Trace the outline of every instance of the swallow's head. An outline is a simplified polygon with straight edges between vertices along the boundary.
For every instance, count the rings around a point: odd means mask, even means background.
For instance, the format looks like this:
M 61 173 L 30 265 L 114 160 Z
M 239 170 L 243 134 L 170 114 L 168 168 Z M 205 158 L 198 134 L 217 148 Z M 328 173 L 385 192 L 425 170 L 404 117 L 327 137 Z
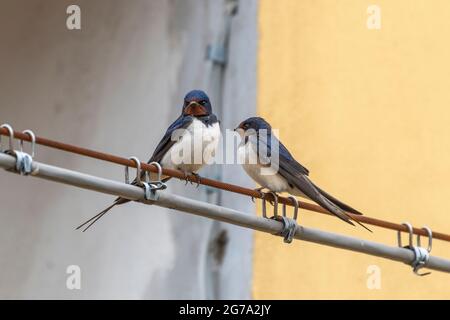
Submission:
M 191 116 L 198 117 L 210 115 L 212 112 L 212 107 L 209 98 L 205 92 L 200 90 L 192 90 L 186 94 L 183 105 L 183 109 L 182 113 L 186 116 Z
M 241 122 L 238 127 L 234 130 L 238 132 L 241 136 L 247 136 L 251 135 L 256 134 L 261 130 L 266 130 L 267 134 L 271 132 L 271 127 L 269 123 L 262 118 L 260 117 L 251 117 Z
M 270 125 L 267 121 L 260 117 L 250 117 L 240 123 L 237 129 L 239 128 L 244 130 L 245 131 L 249 130 L 250 129 L 256 130 L 256 131 L 264 129 L 267 130 L 271 130 L 271 126 Z

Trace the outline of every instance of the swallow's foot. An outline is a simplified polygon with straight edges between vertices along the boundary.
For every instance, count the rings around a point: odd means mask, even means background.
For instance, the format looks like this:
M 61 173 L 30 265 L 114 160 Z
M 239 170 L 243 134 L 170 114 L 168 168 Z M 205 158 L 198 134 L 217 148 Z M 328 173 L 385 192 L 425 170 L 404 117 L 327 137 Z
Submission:
M 261 191 L 265 188 L 264 187 L 260 187 L 253 190 L 259 193 L 259 197 L 262 199 L 264 199 L 265 195 L 265 193 Z M 255 197 L 252 196 L 251 198 L 252 202 L 255 202 Z
M 192 172 L 191 174 L 196 177 L 196 184 L 197 182 L 196 188 L 198 188 L 201 182 L 201 177 L 198 173 Z M 192 184 L 192 181 L 191 182 Z
M 270 192 L 268 193 L 272 195 L 271 199 L 268 199 L 269 203 L 273 206 L 274 206 L 274 207 L 278 205 L 278 196 L 276 192 Z
M 187 172 L 183 172 L 184 174 L 184 179 L 183 179 L 185 182 L 185 186 L 189 183 L 193 184 L 192 183 L 188 178 L 189 174 Z

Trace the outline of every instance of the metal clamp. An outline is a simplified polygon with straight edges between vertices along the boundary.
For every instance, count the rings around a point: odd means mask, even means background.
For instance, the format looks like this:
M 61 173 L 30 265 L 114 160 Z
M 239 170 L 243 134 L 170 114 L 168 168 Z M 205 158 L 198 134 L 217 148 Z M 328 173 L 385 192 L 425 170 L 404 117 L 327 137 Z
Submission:
M 145 173 L 145 182 L 143 182 L 143 185 L 145 193 L 144 195 L 146 200 L 156 201 L 158 199 L 158 195 L 157 191 L 159 190 L 163 190 L 167 188 L 167 185 L 163 182 L 162 181 L 162 169 L 161 165 L 157 162 L 151 162 L 150 165 L 153 165 L 157 167 L 158 171 L 157 180 L 155 181 L 149 181 L 149 173 L 147 170 Z
M 297 226 L 297 221 L 299 205 L 298 201 L 295 197 L 290 195 L 288 198 L 290 198 L 294 203 L 294 209 L 293 218 L 291 218 L 287 217 L 286 211 L 286 204 L 283 204 L 283 209 L 282 216 L 275 215 L 271 218 L 278 221 L 280 221 L 283 223 L 283 228 L 278 235 L 282 236 L 284 239 L 283 241 L 286 243 L 291 243 L 295 234 Z
M 24 152 L 20 151 L 13 151 L 14 155 L 16 159 L 16 163 L 15 170 L 21 175 L 28 175 L 32 173 L 32 164 L 33 160 L 31 156 L 28 154 Z
M 401 231 L 397 231 L 398 246 L 412 250 L 414 254 L 414 259 L 411 264 L 413 271 L 416 275 L 421 276 L 429 275 L 432 272 L 419 273 L 419 270 L 424 267 L 425 267 L 429 259 L 429 254 L 432 248 L 432 233 L 431 229 L 427 227 L 421 228 L 428 233 L 428 247 L 426 248 L 421 247 L 420 239 L 420 235 L 417 236 L 417 246 L 413 246 L 413 226 L 409 223 L 406 222 L 401 224 L 406 226 L 408 230 L 409 236 L 409 244 L 406 246 L 402 246 L 401 235 Z
M 430 228 L 426 226 L 425 226 L 421 229 L 426 231 L 428 235 L 428 242 L 427 251 L 430 252 L 431 252 L 432 248 L 432 244 L 433 234 Z M 420 235 L 417 235 L 417 246 L 421 247 Z
M 29 135 L 31 140 L 31 156 L 33 159 L 35 155 L 35 151 L 36 139 L 35 134 L 30 130 L 25 130 L 21 133 Z M 23 152 L 23 139 L 21 139 L 20 142 L 20 151 Z
M 431 274 L 431 272 L 420 273 L 418 272 L 421 268 L 425 267 L 429 259 L 429 253 L 425 248 L 419 247 L 413 247 L 412 249 L 414 252 L 415 257 L 413 262 L 411 264 L 414 273 L 419 276 L 425 276 Z
M 31 143 L 31 155 L 23 151 L 23 139 L 20 140 L 20 151 L 14 149 L 13 140 L 14 136 L 14 132 L 11 126 L 7 124 L 3 124 L 0 128 L 6 128 L 9 133 L 9 149 L 5 150 L 0 149 L 0 150 L 15 157 L 16 159 L 15 171 L 22 175 L 28 175 L 34 173 L 32 168 L 33 166 L 33 158 L 35 154 L 35 147 L 36 139 L 34 133 L 30 130 L 26 130 L 21 133 L 30 135 Z M 0 147 L 1 149 L 1 136 L 0 138 Z
M 281 236 L 285 239 L 282 240 L 286 243 L 291 243 L 295 234 L 296 230 L 297 224 L 296 220 L 293 219 L 288 217 L 282 216 L 279 217 L 274 220 L 281 221 L 283 224 L 283 228 L 279 234 L 277 234 Z
M 149 200 L 154 201 L 158 199 L 157 191 L 166 189 L 167 185 L 162 181 L 162 168 L 159 163 L 155 162 L 151 162 L 150 165 L 153 165 L 157 167 L 158 171 L 157 181 L 149 181 L 149 172 L 145 171 L 142 175 L 141 168 L 141 164 L 138 158 L 133 156 L 128 159 L 135 161 L 137 171 L 135 180 L 131 183 L 144 188 L 144 196 L 145 200 Z M 127 165 L 125 168 L 125 182 L 129 185 L 129 168 Z M 142 181 L 142 177 L 144 177 L 144 181 Z
M 152 162 L 148 164 L 150 165 L 154 165 L 157 169 L 158 171 L 157 176 L 157 180 L 155 181 L 150 181 L 146 180 L 152 185 L 154 185 L 155 190 L 163 190 L 167 188 L 167 186 L 162 180 L 162 169 L 161 165 L 157 162 Z M 149 173 L 150 172 L 146 171 L 146 178 L 149 179 Z

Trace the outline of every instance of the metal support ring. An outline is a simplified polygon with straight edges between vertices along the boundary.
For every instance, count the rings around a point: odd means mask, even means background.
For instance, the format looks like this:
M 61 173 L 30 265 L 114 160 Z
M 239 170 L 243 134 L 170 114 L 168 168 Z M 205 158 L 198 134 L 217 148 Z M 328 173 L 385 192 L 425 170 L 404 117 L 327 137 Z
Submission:
M 272 194 L 274 201 L 274 209 L 273 213 L 274 215 L 272 216 L 277 217 L 278 217 L 278 197 L 275 192 L 272 192 L 272 191 L 268 193 Z
M 421 229 L 424 230 L 428 233 L 428 244 L 427 251 L 430 252 L 431 252 L 432 248 L 432 238 L 433 238 L 431 229 L 429 227 L 425 226 Z M 421 247 L 420 235 L 417 235 L 417 246 Z
M 294 196 L 290 195 L 289 194 L 288 198 L 291 199 L 294 204 L 294 208 L 293 219 L 296 220 L 297 220 L 299 207 L 299 203 L 297 199 Z M 287 216 L 286 213 L 287 209 L 286 208 L 287 206 L 285 202 L 283 205 L 283 211 L 282 215 L 285 217 Z
M 159 190 L 163 190 L 167 188 L 167 185 L 163 182 L 162 181 L 162 169 L 161 165 L 157 162 L 151 162 L 150 165 L 152 165 L 156 166 L 158 170 L 157 181 L 149 181 L 149 173 L 146 169 L 145 174 L 145 180 L 142 184 L 144 188 L 144 196 L 146 200 L 156 201 L 158 199 L 158 195 L 157 191 Z
M 13 142 L 14 136 L 14 132 L 12 128 L 9 124 L 2 124 L 0 127 L 0 128 L 4 128 L 8 130 L 9 136 L 9 150 L 14 150 Z M 0 136 L 0 151 L 3 151 L 3 149 L 1 149 L 1 134 Z
M 409 223 L 405 222 L 401 224 L 406 226 L 408 230 L 409 236 L 409 244 L 404 247 L 402 246 L 401 237 L 401 231 L 397 231 L 398 245 L 400 247 L 409 249 L 413 252 L 414 256 L 414 260 L 410 264 L 412 267 L 415 274 L 420 276 L 424 276 L 430 274 L 430 272 L 423 273 L 419 273 L 420 269 L 426 266 L 429 258 L 429 253 L 431 250 L 432 241 L 431 243 L 432 235 L 431 230 L 427 227 L 422 228 L 427 231 L 429 235 L 429 245 L 427 249 L 420 247 L 420 236 L 417 237 L 417 242 L 418 246 L 413 246 L 413 226 Z
M 409 236 L 409 242 L 408 246 L 405 246 L 408 248 L 412 248 L 413 246 L 413 228 L 411 224 L 407 222 L 405 222 L 401 224 L 405 226 L 406 226 L 408 230 Z M 404 247 L 402 245 L 401 235 L 401 232 L 400 229 L 397 233 L 398 242 L 398 246 L 400 247 Z
M 163 190 L 167 188 L 167 186 L 162 180 L 162 169 L 161 165 L 157 162 L 151 162 L 150 165 L 153 165 L 157 167 L 158 171 L 157 180 L 155 181 L 148 181 L 152 187 L 153 190 Z M 148 172 L 147 170 L 146 172 L 147 174 L 146 178 L 148 178 L 149 177 Z
M 267 218 L 267 208 L 266 199 L 264 196 L 262 199 L 262 216 L 265 218 Z
M 21 133 L 29 135 L 31 140 L 31 156 L 33 159 L 35 155 L 35 151 L 36 139 L 35 134 L 30 130 L 25 130 Z M 23 152 L 23 139 L 21 139 L 20 142 L 20 151 Z
M 137 170 L 136 174 L 136 178 L 135 180 L 137 185 L 139 186 L 143 186 L 141 179 L 141 167 L 140 162 L 138 158 L 133 156 L 133 157 L 128 158 L 136 163 L 136 170 Z M 127 165 L 125 168 L 125 181 L 128 185 L 130 183 L 129 180 L 129 168 Z
M 157 181 L 161 181 L 162 179 L 162 169 L 161 165 L 157 162 L 152 162 L 150 163 L 149 164 L 149 165 L 153 165 L 153 166 L 157 167 L 158 172 Z

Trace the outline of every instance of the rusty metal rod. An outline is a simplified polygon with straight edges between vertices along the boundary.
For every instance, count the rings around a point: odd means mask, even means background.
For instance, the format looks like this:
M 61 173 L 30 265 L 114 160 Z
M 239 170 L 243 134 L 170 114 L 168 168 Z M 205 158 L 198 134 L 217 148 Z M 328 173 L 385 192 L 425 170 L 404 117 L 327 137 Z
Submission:
M 114 195 L 151 205 L 156 205 L 228 223 L 242 227 L 260 231 L 276 235 L 280 235 L 283 228 L 282 222 L 260 217 L 228 208 L 172 194 L 167 191 L 158 191 L 154 200 L 146 200 L 143 189 L 137 186 L 102 178 L 87 174 L 34 161 L 32 165 L 32 176 L 85 189 Z M 294 238 L 319 244 L 371 255 L 405 263 L 411 265 L 415 258 L 415 254 L 412 249 L 388 245 L 328 232 L 308 227 L 297 225 Z M 450 273 L 450 260 L 430 255 L 425 263 L 424 268 Z M 15 173 L 16 158 L 4 153 L 0 153 L 0 166 Z
M 60 142 L 40 137 L 36 137 L 36 143 L 44 146 L 101 160 L 131 167 L 136 167 L 135 161 L 121 157 L 81 147 Z M 254 190 L 223 182 L 202 177 L 199 183 L 208 186 L 244 195 L 255 198 L 261 198 L 260 193 Z M 350 213 L 346 213 L 354 219 L 360 222 L 387 229 L 396 230 L 408 233 L 408 228 L 404 225 L 366 216 L 357 215 Z M 163 174 L 175 178 L 182 180 L 186 179 L 193 182 L 197 182 L 197 177 L 192 175 L 185 177 L 184 173 L 177 170 L 167 169 L 163 169 Z M 321 207 L 307 202 L 299 201 L 300 208 L 319 213 L 328 215 L 332 215 Z M 450 242 L 450 235 L 440 232 L 433 231 L 433 238 Z M 14 138 L 26 141 L 32 141 L 29 135 L 14 130 Z M 157 167 L 145 163 L 141 163 L 141 169 L 144 170 L 157 173 Z M 278 203 L 295 206 L 291 199 L 284 197 L 279 197 Z M 420 228 L 413 228 L 413 233 L 418 235 L 427 236 L 427 232 Z M 4 128 L 0 128 L 0 135 L 8 136 L 8 131 Z M 266 194 L 267 198 L 271 197 L 271 194 Z

